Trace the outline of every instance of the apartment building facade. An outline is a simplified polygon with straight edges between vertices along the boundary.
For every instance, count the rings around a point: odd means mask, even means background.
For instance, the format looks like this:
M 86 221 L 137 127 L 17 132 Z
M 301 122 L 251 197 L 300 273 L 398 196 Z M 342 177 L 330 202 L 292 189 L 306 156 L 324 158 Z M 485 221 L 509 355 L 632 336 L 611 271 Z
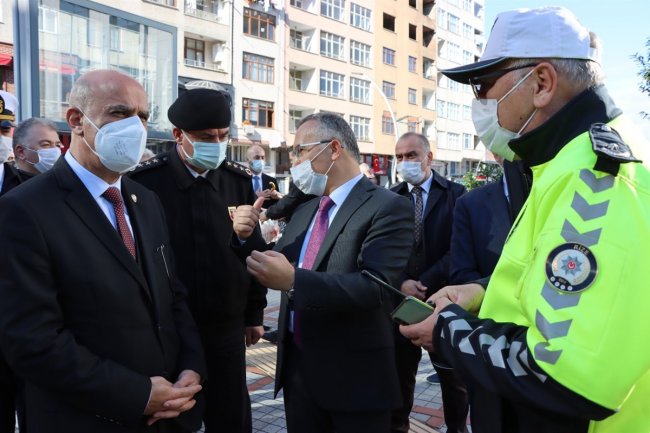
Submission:
M 470 85 L 463 85 L 448 79 L 442 73 L 436 72 L 437 84 L 436 109 L 437 116 L 436 129 L 436 145 L 437 149 L 435 168 L 445 176 L 458 179 L 467 172 L 475 169 L 478 163 L 491 157 L 476 135 L 471 118 L 471 102 L 474 97 Z M 477 61 L 483 50 L 484 40 L 484 0 L 439 0 L 435 4 L 437 64 L 437 71 Z

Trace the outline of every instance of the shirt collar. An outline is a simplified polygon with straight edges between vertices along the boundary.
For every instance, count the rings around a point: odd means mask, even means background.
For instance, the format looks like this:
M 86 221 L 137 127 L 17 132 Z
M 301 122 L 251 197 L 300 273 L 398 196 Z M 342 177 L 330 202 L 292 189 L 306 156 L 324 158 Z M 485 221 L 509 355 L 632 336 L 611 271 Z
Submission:
M 341 206 L 355 185 L 360 181 L 364 174 L 360 173 L 354 177 L 334 190 L 329 196 L 337 207 Z
M 79 178 L 94 199 L 96 200 L 110 187 L 116 187 L 121 193 L 121 175 L 115 183 L 111 184 L 108 183 L 85 168 L 74 158 L 70 151 L 67 151 L 64 157 L 67 162 L 73 171 Z

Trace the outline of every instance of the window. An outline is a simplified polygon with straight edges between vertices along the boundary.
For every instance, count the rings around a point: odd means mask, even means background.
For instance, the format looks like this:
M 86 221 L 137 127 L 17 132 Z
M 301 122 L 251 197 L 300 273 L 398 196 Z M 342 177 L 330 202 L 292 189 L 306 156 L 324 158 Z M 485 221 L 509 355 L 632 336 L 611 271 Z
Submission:
M 435 31 L 434 29 L 423 26 L 422 29 L 422 45 L 425 47 L 429 47 L 429 46 L 433 40 L 435 35 Z
M 467 11 L 471 11 L 472 9 L 472 0 L 464 0 L 463 5 L 463 9 Z
M 303 71 L 291 70 L 289 74 L 290 81 L 289 86 L 291 90 L 295 90 L 302 91 L 303 89 Z
M 437 114 L 438 118 L 447 118 L 447 105 L 446 101 L 441 100 L 437 100 L 436 106 Z
M 407 128 L 408 132 L 417 132 L 417 128 L 418 122 L 417 120 L 412 120 L 410 118 L 407 124 Z
M 437 143 L 436 143 L 438 148 L 447 148 L 447 136 L 446 132 L 442 131 L 438 131 L 437 136 Z
M 243 29 L 245 34 L 256 37 L 272 41 L 275 41 L 275 29 L 276 21 L 275 16 L 244 7 L 244 20 Z
M 460 134 L 456 133 L 452 133 L 450 132 L 446 135 L 448 135 L 447 139 L 448 143 L 447 144 L 449 149 L 456 150 L 460 150 Z
M 417 25 L 415 25 L 409 24 L 409 38 L 412 40 L 417 40 Z
M 324 96 L 328 96 L 338 98 L 344 98 L 344 75 L 322 70 L 320 74 L 320 94 Z
M 383 80 L 382 90 L 387 99 L 395 99 L 395 84 L 390 82 L 384 81 Z
M 353 64 L 370 67 L 371 62 L 370 57 L 371 49 L 370 45 L 368 45 L 352 40 L 350 42 L 350 62 Z
M 393 65 L 395 65 L 395 50 L 390 49 L 385 47 L 383 47 L 383 53 L 382 57 L 383 61 L 384 64 Z
M 243 78 L 251 80 L 270 84 L 274 83 L 274 59 L 254 54 L 243 52 Z
M 394 32 L 395 30 L 395 17 L 385 13 L 383 13 L 383 28 L 390 31 Z
M 410 88 L 408 90 L 408 103 L 413 105 L 417 104 L 417 93 L 416 89 Z
M 121 28 L 111 24 L 109 34 L 110 39 L 109 46 L 110 50 L 115 51 L 122 51 L 122 39 Z
M 303 33 L 300 31 L 295 30 L 291 29 L 290 32 L 290 46 L 293 48 L 301 50 L 305 50 L 306 49 L 304 44 Z
M 303 116 L 303 112 L 299 110 L 294 110 L 290 109 L 289 112 L 289 132 L 294 133 L 298 130 L 298 125 Z
M 448 14 L 448 22 L 447 29 L 451 32 L 457 34 L 461 33 L 460 32 L 460 21 L 459 17 L 456 16 L 451 14 Z
M 437 24 L 440 29 L 447 29 L 447 14 L 444 10 L 439 8 L 437 11 Z
M 455 103 L 449 102 L 447 104 L 447 117 L 448 119 L 457 121 L 460 120 L 460 105 Z
M 242 120 L 247 121 L 256 126 L 269 128 L 273 128 L 274 108 L 274 102 L 243 98 L 242 105 Z
M 340 21 L 343 21 L 345 0 L 321 0 L 321 15 Z
M 382 115 L 382 133 L 385 134 L 389 134 L 391 135 L 395 133 L 394 124 L 390 113 L 384 111 Z
M 370 82 L 368 81 L 352 77 L 350 79 L 350 101 L 363 103 L 368 104 L 370 103 Z
M 465 50 L 463 50 L 463 64 L 468 64 L 473 63 L 474 59 L 474 58 L 473 54 L 469 51 Z
M 416 8 L 417 6 L 417 1 L 415 0 L 409 0 L 409 6 L 413 8 Z
M 463 119 L 466 120 L 472 120 L 471 106 L 465 105 L 463 107 Z
M 459 83 L 456 81 L 449 79 L 447 79 L 448 86 L 447 86 L 450 90 L 455 91 L 459 91 L 460 87 L 460 83 Z
M 473 138 L 472 134 L 463 133 L 463 149 L 467 149 L 470 150 L 474 148 L 473 143 Z
M 461 50 L 459 45 L 448 41 L 440 40 L 440 49 L 439 53 L 440 57 L 459 63 L 461 62 Z
M 355 27 L 362 29 L 362 30 L 371 31 L 371 10 L 351 2 L 350 24 Z
M 434 79 L 435 75 L 434 62 L 434 60 L 426 58 L 423 58 L 423 76 L 428 79 Z
M 58 33 L 58 10 L 52 9 L 46 7 L 40 6 L 38 9 L 39 15 L 38 19 L 39 27 L 39 31 L 47 33 Z
M 354 133 L 357 140 L 363 140 L 368 141 L 370 138 L 370 119 L 362 117 L 350 115 L 350 126 Z
M 417 61 L 416 57 L 410 56 L 408 56 L 408 68 L 409 72 L 417 73 Z
M 167 6 L 175 7 L 176 5 L 176 0 L 148 0 L 146 1 L 150 2 Z
M 344 56 L 344 38 L 340 36 L 330 33 L 321 31 L 320 47 L 320 51 L 321 55 L 328 57 L 342 60 Z
M 463 37 L 467 39 L 472 40 L 473 38 L 473 27 L 470 25 L 466 23 L 463 23 Z
M 189 38 L 185 38 L 185 63 L 191 66 L 205 67 L 205 46 L 204 41 Z
M 302 0 L 290 0 L 290 5 L 296 7 L 301 8 L 303 7 L 303 3 Z

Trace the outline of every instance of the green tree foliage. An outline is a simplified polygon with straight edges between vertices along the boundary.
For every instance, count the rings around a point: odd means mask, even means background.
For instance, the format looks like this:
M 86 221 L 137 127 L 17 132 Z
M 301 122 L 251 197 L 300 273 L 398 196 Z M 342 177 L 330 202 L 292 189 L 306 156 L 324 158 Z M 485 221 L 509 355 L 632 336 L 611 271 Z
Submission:
M 650 96 L 650 38 L 648 38 L 646 42 L 647 53 L 645 54 L 636 53 L 632 57 L 640 67 L 638 74 L 641 78 L 639 85 L 639 89 L 644 93 Z M 646 118 L 650 118 L 650 113 L 642 112 L 641 114 Z
M 493 163 L 486 163 L 480 162 L 477 169 L 466 172 L 462 179 L 462 182 L 468 191 L 480 186 L 497 181 L 503 172 L 502 168 L 499 164 Z

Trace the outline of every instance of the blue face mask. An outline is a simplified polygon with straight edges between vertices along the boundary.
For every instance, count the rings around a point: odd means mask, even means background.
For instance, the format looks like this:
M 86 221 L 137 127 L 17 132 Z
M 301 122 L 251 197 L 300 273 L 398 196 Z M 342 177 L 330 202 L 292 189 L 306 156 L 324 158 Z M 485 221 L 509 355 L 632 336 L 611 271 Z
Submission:
M 197 168 L 208 170 L 216 169 L 225 159 L 228 144 L 227 140 L 219 143 L 209 142 L 200 142 L 191 140 L 183 130 L 182 133 L 194 148 L 193 156 L 189 156 L 181 145 L 180 147 L 185 156 L 187 163 Z
M 250 165 L 253 172 L 257 174 L 261 173 L 264 167 L 264 160 L 252 160 Z

